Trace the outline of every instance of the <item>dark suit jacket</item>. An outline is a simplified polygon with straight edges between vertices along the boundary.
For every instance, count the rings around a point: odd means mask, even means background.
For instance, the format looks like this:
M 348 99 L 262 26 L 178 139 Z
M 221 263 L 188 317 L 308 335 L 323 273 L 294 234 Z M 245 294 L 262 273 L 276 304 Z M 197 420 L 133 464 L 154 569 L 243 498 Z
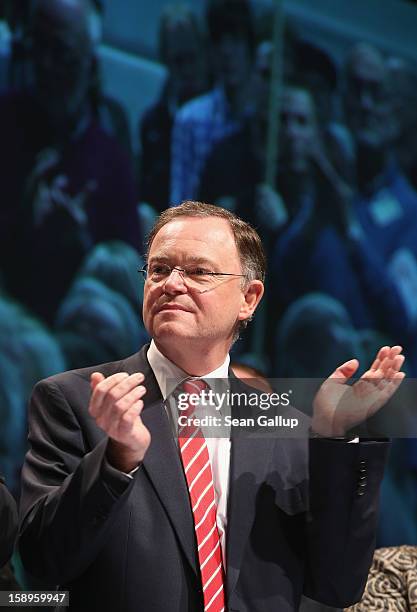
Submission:
M 70 590 L 71 610 L 133 612 L 203 612 L 202 599 L 191 507 L 178 451 L 155 378 L 147 361 L 145 346 L 141 352 L 122 361 L 57 375 L 38 384 L 33 395 L 30 411 L 30 448 L 23 471 L 20 548 L 26 570 Z M 342 608 L 360 598 L 372 558 L 376 523 L 377 495 L 388 445 L 374 442 L 355 444 L 322 440 L 312 440 L 308 463 L 308 439 L 284 439 L 237 436 L 232 432 L 226 563 L 228 610 L 244 612 L 284 612 L 297 610 L 302 590 L 311 597 Z M 132 480 L 109 466 L 105 460 L 107 438 L 88 414 L 90 373 L 97 369 L 107 376 L 120 371 L 144 373 L 148 391 L 142 417 L 153 437 L 142 465 Z
M 12 553 L 17 531 L 17 513 L 15 501 L 5 486 L 3 478 L 0 475 L 0 569 L 8 561 Z

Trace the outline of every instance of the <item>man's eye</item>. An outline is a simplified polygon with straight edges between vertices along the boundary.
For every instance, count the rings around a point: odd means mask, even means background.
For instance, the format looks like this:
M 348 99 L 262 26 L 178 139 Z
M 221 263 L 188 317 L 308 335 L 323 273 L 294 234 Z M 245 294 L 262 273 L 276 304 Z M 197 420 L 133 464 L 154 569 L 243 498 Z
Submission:
M 163 265 L 158 265 L 154 264 L 150 269 L 150 273 L 153 275 L 163 275 L 168 273 L 169 272 L 169 268 L 167 266 Z
M 202 268 L 192 268 L 188 270 L 187 271 L 188 275 L 193 276 L 200 276 L 210 275 L 210 271 L 206 269 Z

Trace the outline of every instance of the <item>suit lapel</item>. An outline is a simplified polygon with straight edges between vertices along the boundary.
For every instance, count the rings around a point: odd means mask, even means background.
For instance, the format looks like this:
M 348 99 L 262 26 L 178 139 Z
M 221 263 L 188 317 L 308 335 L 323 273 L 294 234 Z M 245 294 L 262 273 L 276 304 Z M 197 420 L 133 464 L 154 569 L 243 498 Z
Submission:
M 130 373 L 141 371 L 145 376 L 144 386 L 146 387 L 145 406 L 141 416 L 144 424 L 149 430 L 152 438 L 150 446 L 144 458 L 143 465 L 150 479 L 176 533 L 185 555 L 190 565 L 197 574 L 197 562 L 196 543 L 193 520 L 188 491 L 178 450 L 166 412 L 158 384 L 146 358 L 147 345 L 139 353 L 125 360 L 121 369 Z
M 241 427 L 232 427 L 231 434 L 230 478 L 229 485 L 227 539 L 226 551 L 227 559 L 226 567 L 227 589 L 229 599 L 238 581 L 243 554 L 256 515 L 256 500 L 259 484 L 263 481 L 270 462 L 271 453 L 275 442 L 273 438 L 257 438 L 249 431 L 245 432 Z M 236 390 L 250 392 L 254 390 L 239 382 L 232 373 L 230 382 Z M 233 417 L 248 417 L 247 411 L 238 408 L 233 410 Z
M 143 461 L 143 465 L 147 472 L 176 532 L 185 554 L 192 568 L 197 572 L 196 546 L 193 518 L 189 500 L 189 496 L 177 447 L 174 440 L 170 424 L 163 405 L 161 401 L 150 405 L 142 414 L 143 422 L 150 432 L 152 437 L 152 441 Z

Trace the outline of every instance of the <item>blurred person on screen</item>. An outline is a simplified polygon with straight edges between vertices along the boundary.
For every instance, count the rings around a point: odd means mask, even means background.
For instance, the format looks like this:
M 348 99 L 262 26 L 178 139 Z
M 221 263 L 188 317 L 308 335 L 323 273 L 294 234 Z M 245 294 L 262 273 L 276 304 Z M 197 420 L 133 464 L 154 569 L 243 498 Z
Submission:
M 35 4 L 31 25 L 31 59 L 34 85 L 23 91 L 10 91 L 0 98 L 0 121 L 2 136 L 0 151 L 0 187 L 2 191 L 1 217 L 1 265 L 7 290 L 48 323 L 52 322 L 56 309 L 84 256 L 96 242 L 114 239 L 124 240 L 136 248 L 140 244 L 134 179 L 131 164 L 125 152 L 100 126 L 91 109 L 90 87 L 92 82 L 94 40 L 90 20 L 93 9 L 88 0 L 38 0 Z

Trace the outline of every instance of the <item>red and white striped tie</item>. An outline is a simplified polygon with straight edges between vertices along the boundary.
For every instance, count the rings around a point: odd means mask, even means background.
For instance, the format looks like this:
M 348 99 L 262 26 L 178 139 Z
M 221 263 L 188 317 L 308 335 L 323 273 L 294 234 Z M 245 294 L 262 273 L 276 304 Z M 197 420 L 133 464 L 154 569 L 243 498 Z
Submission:
M 204 600 L 204 612 L 224 612 L 225 606 L 224 572 L 220 542 L 216 519 L 217 509 L 212 474 L 207 445 L 201 429 L 193 426 L 179 428 L 178 434 L 179 446 L 190 497 L 194 520 Z M 208 386 L 204 381 L 191 379 L 182 383 L 182 390 L 188 394 L 200 395 Z M 187 408 L 181 411 L 182 416 L 192 416 L 194 412 L 194 406 L 189 403 Z

